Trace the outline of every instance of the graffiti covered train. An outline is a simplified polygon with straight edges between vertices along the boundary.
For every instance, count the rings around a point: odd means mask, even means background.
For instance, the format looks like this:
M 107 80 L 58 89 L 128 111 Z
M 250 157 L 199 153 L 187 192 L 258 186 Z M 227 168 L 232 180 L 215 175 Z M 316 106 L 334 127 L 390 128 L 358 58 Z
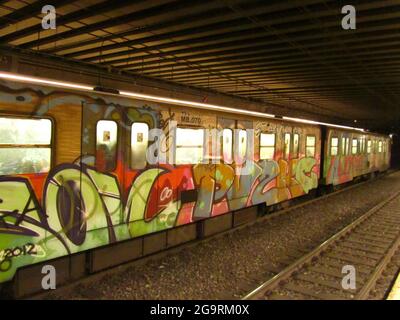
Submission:
M 19 268 L 130 239 L 137 238 L 261 204 L 271 206 L 306 194 L 320 185 L 338 185 L 352 180 L 356 177 L 388 169 L 390 160 L 390 139 L 382 135 L 277 119 L 269 119 L 154 103 L 98 93 L 83 93 L 10 82 L 0 82 L 0 283 L 11 280 Z M 219 148 L 211 146 L 215 130 L 220 133 L 216 141 Z M 153 129 L 157 129 L 162 134 L 156 137 Z M 155 161 L 149 162 L 149 152 Z M 251 131 L 253 140 L 246 135 Z M 177 125 L 172 131 L 171 122 Z M 255 142 L 250 149 L 250 140 Z

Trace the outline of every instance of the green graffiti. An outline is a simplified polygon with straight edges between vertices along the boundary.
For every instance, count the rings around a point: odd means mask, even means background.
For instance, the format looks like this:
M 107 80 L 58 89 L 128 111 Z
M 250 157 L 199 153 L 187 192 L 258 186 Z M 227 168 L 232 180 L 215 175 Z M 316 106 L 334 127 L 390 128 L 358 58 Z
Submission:
M 19 267 L 37 262 L 40 258 L 46 258 L 42 248 L 39 244 L 31 244 L 31 242 L 38 242 L 46 236 L 46 228 L 45 219 L 37 202 L 35 197 L 32 197 L 32 191 L 27 181 L 23 179 L 13 179 L 10 181 L 1 181 L 0 184 L 0 270 L 0 283 L 13 277 L 15 270 Z
M 180 201 L 172 201 L 159 213 L 149 221 L 145 221 L 145 215 L 148 199 L 154 183 L 159 175 L 166 171 L 162 169 L 149 169 L 136 178 L 130 190 L 126 207 L 125 212 L 129 226 L 129 232 L 131 237 L 135 237 L 149 233 L 163 230 L 174 226 L 181 205 Z
M 309 190 L 316 188 L 318 185 L 318 176 L 315 172 L 311 171 L 316 164 L 316 159 L 309 157 L 304 158 L 300 159 L 296 167 L 295 176 L 296 181 L 300 184 L 306 194 L 310 191 Z

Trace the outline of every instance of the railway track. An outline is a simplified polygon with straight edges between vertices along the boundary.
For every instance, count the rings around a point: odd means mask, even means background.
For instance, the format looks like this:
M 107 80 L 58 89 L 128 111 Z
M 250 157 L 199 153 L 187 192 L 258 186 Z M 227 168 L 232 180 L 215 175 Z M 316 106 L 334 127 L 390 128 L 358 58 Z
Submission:
M 396 252 L 400 247 L 400 192 L 397 192 L 376 206 L 308 253 L 298 259 L 254 290 L 247 294 L 243 299 L 271 300 L 286 299 L 367 299 L 371 291 Z M 355 271 L 355 286 L 341 285 L 346 274 Z M 347 266 L 345 271 L 343 266 Z

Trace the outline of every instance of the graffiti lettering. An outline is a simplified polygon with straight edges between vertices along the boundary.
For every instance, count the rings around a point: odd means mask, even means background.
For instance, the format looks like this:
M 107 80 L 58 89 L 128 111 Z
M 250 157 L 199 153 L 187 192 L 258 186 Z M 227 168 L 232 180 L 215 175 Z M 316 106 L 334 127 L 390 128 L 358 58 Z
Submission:
M 28 179 L 24 178 L 5 177 L 0 180 L 0 193 L 2 197 L 0 204 L 0 216 L 2 223 L 0 238 L 15 242 L 15 238 L 5 238 L 6 235 L 23 235 L 32 241 L 18 244 L 11 249 L 4 249 L 0 266 L 0 280 L 9 278 L 17 267 L 28 264 L 134 237 L 171 228 L 178 224 L 182 224 L 260 203 L 272 204 L 281 200 L 279 194 L 284 194 L 287 199 L 294 190 L 305 193 L 317 185 L 317 174 L 312 171 L 317 161 L 312 158 L 301 158 L 293 170 L 289 170 L 283 161 L 280 166 L 275 160 L 265 160 L 257 162 L 249 160 L 252 169 L 245 175 L 234 175 L 239 171 L 235 164 L 199 164 L 193 167 L 176 167 L 165 165 L 155 168 L 150 168 L 137 175 L 130 186 L 126 203 L 122 202 L 118 179 L 113 175 L 99 172 L 85 164 L 67 164 L 56 167 L 49 174 L 44 185 L 42 205 L 38 201 Z M 192 206 L 182 206 L 180 195 L 182 191 L 196 189 L 198 196 Z M 275 183 L 283 174 L 286 183 Z M 42 247 L 41 254 L 35 254 L 34 248 Z M 19 257 L 15 264 L 10 262 L 13 257 Z
M 35 255 L 37 254 L 36 245 L 32 243 L 28 243 L 20 247 L 9 248 L 4 250 L 0 253 L 0 260 L 4 260 L 10 258 L 17 257 L 21 255 Z

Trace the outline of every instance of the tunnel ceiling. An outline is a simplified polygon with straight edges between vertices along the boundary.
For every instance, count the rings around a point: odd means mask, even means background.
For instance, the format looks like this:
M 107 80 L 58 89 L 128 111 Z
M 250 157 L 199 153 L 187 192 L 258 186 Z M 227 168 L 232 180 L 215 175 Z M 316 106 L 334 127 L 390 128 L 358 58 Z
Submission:
M 202 88 L 215 90 L 292 109 L 357 121 L 371 127 L 391 124 L 399 118 L 400 12 L 400 1 L 351 1 L 357 11 L 357 30 L 343 30 L 341 26 L 341 7 L 347 3 L 341 1 L 301 0 L 296 1 L 270 0 L 174 0 L 146 0 L 76 1 L 68 0 L 36 1 L 24 0 L 0 1 L 0 45 L 9 46 L 113 68 Z M 57 9 L 57 30 L 43 30 L 41 24 L 42 17 L 41 8 L 47 4 L 52 4 Z

